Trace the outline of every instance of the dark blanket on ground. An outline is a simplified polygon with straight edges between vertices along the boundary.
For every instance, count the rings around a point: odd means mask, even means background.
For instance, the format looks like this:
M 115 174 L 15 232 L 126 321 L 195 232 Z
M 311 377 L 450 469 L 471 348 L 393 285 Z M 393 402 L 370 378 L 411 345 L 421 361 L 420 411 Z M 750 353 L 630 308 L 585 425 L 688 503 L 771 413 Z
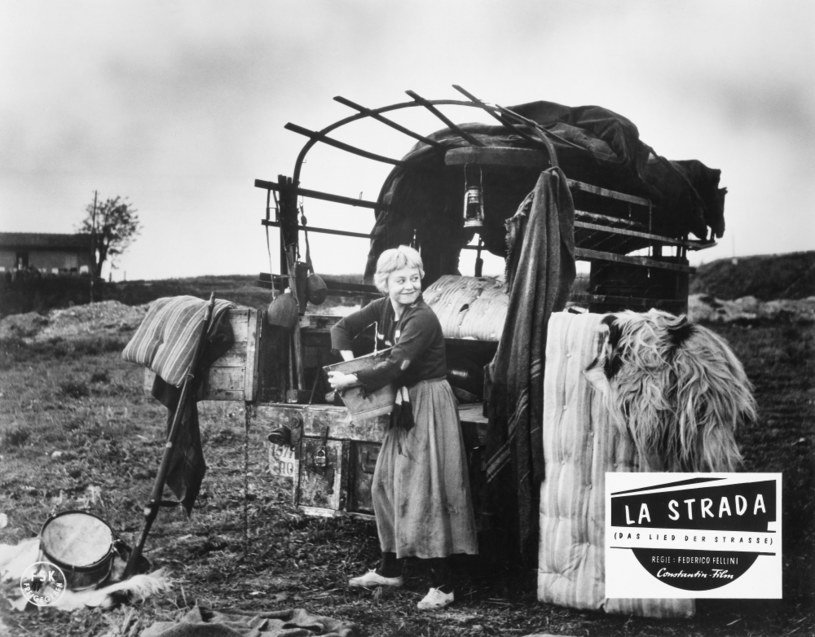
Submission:
M 548 320 L 552 312 L 564 309 L 575 276 L 573 224 L 575 208 L 563 174 L 559 169 L 550 169 L 541 174 L 534 190 L 507 224 L 508 232 L 507 280 L 510 287 L 508 312 L 498 349 L 487 370 L 488 378 L 486 387 L 489 423 L 487 438 L 487 479 L 490 484 L 497 516 L 508 528 L 517 544 L 514 548 L 524 563 L 535 563 L 537 555 L 537 531 L 539 488 L 544 475 L 542 431 L 543 375 Z
M 353 637 L 358 634 L 353 624 L 309 613 L 303 609 L 290 609 L 255 613 L 237 610 L 222 612 L 205 609 L 196 606 L 190 610 L 177 622 L 167 621 L 156 622 L 142 633 L 142 637 L 338 637 Z

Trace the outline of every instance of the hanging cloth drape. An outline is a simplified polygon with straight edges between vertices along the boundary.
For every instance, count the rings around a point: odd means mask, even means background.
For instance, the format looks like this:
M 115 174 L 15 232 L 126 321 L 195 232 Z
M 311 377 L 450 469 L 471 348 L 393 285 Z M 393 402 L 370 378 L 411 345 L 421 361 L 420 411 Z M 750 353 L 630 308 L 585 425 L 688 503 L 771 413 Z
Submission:
M 486 443 L 487 475 L 494 510 L 507 534 L 508 545 L 523 564 L 534 563 L 537 553 L 539 487 L 544 475 L 542 431 L 543 377 L 547 325 L 551 313 L 564 309 L 575 277 L 574 248 L 574 206 L 564 173 L 556 167 L 541 173 L 534 189 L 523 202 L 514 216 L 507 220 L 507 284 L 509 288 L 509 307 L 498 349 L 487 369 L 486 388 L 489 424 Z

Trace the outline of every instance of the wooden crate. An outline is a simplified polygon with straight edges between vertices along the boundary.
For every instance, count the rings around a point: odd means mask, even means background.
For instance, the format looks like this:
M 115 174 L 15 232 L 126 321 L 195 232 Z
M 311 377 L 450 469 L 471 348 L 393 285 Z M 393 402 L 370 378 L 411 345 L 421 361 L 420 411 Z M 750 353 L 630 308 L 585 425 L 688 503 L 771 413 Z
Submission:
M 269 431 L 282 426 L 289 427 L 293 433 L 292 447 L 270 444 L 268 473 L 292 478 L 293 501 L 310 515 L 331 516 L 345 514 L 372 516 L 371 486 L 376 462 L 389 417 L 383 416 L 355 421 L 344 407 L 320 405 L 257 404 L 253 411 L 253 426 L 260 426 Z M 480 508 L 482 463 L 481 453 L 486 424 L 481 404 L 461 405 L 459 410 L 476 508 Z
M 370 486 L 377 455 L 388 421 L 387 415 L 358 421 L 352 418 L 345 407 L 325 405 L 304 405 L 277 403 L 255 405 L 252 417 L 255 425 L 270 431 L 286 425 L 292 432 L 293 463 L 285 446 L 271 444 L 269 472 L 274 475 L 282 475 L 292 478 L 293 497 L 296 504 L 312 515 L 329 516 L 345 513 L 371 515 Z
M 257 309 L 243 308 L 228 309 L 225 319 L 229 321 L 233 331 L 234 341 L 232 346 L 208 368 L 197 397 L 198 400 L 230 401 L 240 401 L 249 402 L 254 401 L 258 391 L 258 341 L 260 333 L 260 313 Z M 145 369 L 144 380 L 144 391 L 149 394 L 152 390 L 155 374 L 150 369 Z

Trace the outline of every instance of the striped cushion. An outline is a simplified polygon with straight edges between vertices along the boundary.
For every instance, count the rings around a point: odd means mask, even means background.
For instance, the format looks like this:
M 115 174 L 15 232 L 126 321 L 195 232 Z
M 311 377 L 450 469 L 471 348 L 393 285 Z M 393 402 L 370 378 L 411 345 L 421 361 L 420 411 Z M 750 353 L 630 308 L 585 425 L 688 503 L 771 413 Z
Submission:
M 181 385 L 193 361 L 195 347 L 199 340 L 203 320 L 206 314 L 208 302 L 191 296 L 157 298 L 151 305 L 145 317 L 132 338 L 121 353 L 123 359 L 146 366 L 168 383 L 177 387 Z M 229 301 L 216 300 L 210 325 L 210 334 L 217 324 L 218 317 L 233 305 Z

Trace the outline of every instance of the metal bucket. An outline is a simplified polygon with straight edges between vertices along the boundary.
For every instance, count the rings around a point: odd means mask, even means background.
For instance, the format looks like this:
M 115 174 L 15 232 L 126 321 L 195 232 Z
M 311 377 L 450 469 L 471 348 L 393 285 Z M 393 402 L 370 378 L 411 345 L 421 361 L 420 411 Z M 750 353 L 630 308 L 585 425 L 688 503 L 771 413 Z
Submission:
M 391 385 L 387 385 L 371 393 L 366 393 L 361 386 L 353 386 L 339 392 L 338 393 L 352 417 L 359 419 L 370 418 L 381 415 L 386 415 L 392 413 L 395 397 L 395 388 Z M 329 365 L 323 367 L 325 372 L 336 371 L 351 374 L 363 369 L 369 369 L 377 363 L 386 359 L 390 352 L 390 348 L 346 361 Z
M 72 590 L 80 590 L 93 588 L 106 580 L 110 574 L 115 554 L 114 545 L 115 539 L 111 528 L 101 519 L 89 513 L 78 511 L 66 511 L 53 516 L 46 521 L 40 532 L 40 548 L 45 558 L 61 568 L 65 575 L 68 588 Z

